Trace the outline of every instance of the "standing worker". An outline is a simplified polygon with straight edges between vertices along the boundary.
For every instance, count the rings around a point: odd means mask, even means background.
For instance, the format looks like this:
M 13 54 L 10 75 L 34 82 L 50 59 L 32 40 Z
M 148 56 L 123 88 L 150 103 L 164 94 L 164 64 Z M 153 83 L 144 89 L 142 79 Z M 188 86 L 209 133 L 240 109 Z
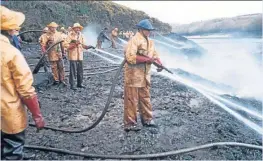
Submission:
M 81 32 L 81 31 L 83 28 L 79 23 L 75 23 L 72 28 L 73 31 L 71 32 L 70 33 L 66 39 L 66 42 L 65 47 L 67 48 L 69 61 L 70 63 L 70 73 L 69 80 L 70 86 L 72 90 L 76 90 L 74 79 L 75 78 L 77 77 L 77 87 L 80 88 L 84 88 L 86 87 L 82 85 L 83 79 L 83 50 L 86 49 L 92 48 L 95 49 L 94 47 L 84 45 L 85 43 L 84 37 Z
M 66 84 L 64 80 L 65 74 L 63 60 L 62 61 L 63 54 L 62 56 L 63 51 L 60 49 L 62 48 L 59 43 L 53 47 L 48 54 L 49 61 L 51 65 L 52 72 L 54 80 L 54 85 L 56 85 L 60 83 L 66 86 Z M 49 31 L 45 34 L 43 35 L 41 43 L 43 53 L 44 52 L 45 52 L 48 47 L 57 42 L 63 40 L 61 33 L 56 30 L 58 26 L 55 22 L 51 22 L 47 27 L 49 28 Z M 64 44 L 63 42 L 62 44 Z
M 102 41 L 103 43 L 106 38 L 108 40 L 111 41 L 109 37 L 108 39 L 107 33 L 106 33 L 108 29 L 109 28 L 104 28 L 99 34 L 97 38 L 97 48 L 100 49 L 101 49 L 102 43 Z
M 112 48 L 116 49 L 117 47 L 116 46 L 116 42 L 115 42 L 118 36 L 118 28 L 114 28 L 111 33 L 111 36 L 110 36 L 112 43 Z
M 44 34 L 46 34 L 48 31 L 48 27 L 46 27 L 42 30 L 42 34 L 39 38 L 39 41 L 41 47 L 41 45 L 43 40 Z M 44 71 L 47 72 L 48 72 L 47 58 L 45 57 Z M 42 52 L 41 57 L 44 52 L 42 46 L 41 48 Z
M 124 131 L 131 131 L 129 130 L 137 131 L 141 129 L 137 125 L 137 109 L 138 107 L 141 115 L 141 119 L 143 126 L 148 126 L 157 127 L 153 120 L 152 110 L 152 106 L 150 100 L 150 73 L 151 65 L 154 61 L 161 65 L 161 62 L 157 53 L 155 49 L 154 42 L 148 39 L 151 31 L 155 30 L 149 20 L 146 19 L 139 22 L 136 26 L 139 29 L 135 36 L 131 38 L 126 47 L 125 52 L 125 56 L 127 63 L 125 64 L 124 77 Z M 159 68 L 156 70 L 159 72 L 163 69 Z M 149 57 L 141 56 L 145 55 Z
M 23 56 L 20 51 L 11 45 L 7 37 L 1 34 L 0 38 L 1 48 L 0 47 L 1 55 L 1 71 L 2 69 L 1 78 L 1 160 L 23 160 L 23 151 L 25 140 L 25 130 L 27 126 L 27 111 L 24 105 L 26 105 L 32 114 L 32 116 L 37 128 L 40 129 L 44 127 L 44 120 L 41 114 L 39 105 L 37 95 L 33 86 L 33 77 L 30 69 Z M 24 22 L 25 18 L 24 13 L 17 12 L 10 10 L 5 7 L 1 6 L 0 13 L 1 11 L 1 30 L 12 30 L 20 26 Z

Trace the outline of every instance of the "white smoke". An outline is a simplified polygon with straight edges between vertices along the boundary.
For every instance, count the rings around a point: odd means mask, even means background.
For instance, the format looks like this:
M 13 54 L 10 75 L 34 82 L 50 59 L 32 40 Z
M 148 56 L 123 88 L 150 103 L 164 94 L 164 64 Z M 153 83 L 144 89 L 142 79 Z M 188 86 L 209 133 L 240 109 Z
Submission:
M 187 57 L 181 54 L 175 49 L 175 51 L 171 53 L 171 48 L 167 49 L 167 47 L 162 46 L 157 48 L 165 65 L 171 68 L 180 68 L 184 70 L 198 75 L 209 80 L 231 86 L 237 90 L 236 95 L 242 97 L 252 97 L 260 100 L 263 96 L 263 77 L 262 64 L 257 61 L 253 55 L 255 51 L 259 50 L 257 45 L 250 39 L 245 40 L 228 40 L 224 42 L 226 40 L 218 39 L 217 43 L 207 44 L 200 45 L 208 50 L 208 54 L 199 59 L 195 59 L 190 62 Z

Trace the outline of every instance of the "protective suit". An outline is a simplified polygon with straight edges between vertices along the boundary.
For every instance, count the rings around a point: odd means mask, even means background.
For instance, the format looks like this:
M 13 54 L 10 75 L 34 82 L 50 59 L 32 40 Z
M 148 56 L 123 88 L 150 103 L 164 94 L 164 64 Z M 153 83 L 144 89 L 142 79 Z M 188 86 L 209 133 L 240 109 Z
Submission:
M 45 36 L 44 36 L 48 31 L 48 27 L 46 27 L 42 30 L 42 34 L 39 38 L 39 43 L 41 47 L 41 44 L 43 44 L 43 40 Z M 44 71 L 47 72 L 48 72 L 48 63 L 46 63 L 44 65 Z M 46 55 L 45 60 L 47 62 L 47 57 Z M 42 53 L 44 53 L 43 48 L 42 49 Z
M 51 66 L 53 77 L 55 81 L 54 85 L 59 83 L 59 81 L 65 85 L 66 85 L 64 81 L 65 77 L 64 65 L 62 59 L 62 52 L 60 44 L 58 44 L 52 48 L 48 54 L 48 58 Z M 57 31 L 53 32 L 49 30 L 46 34 L 44 34 L 41 41 L 42 51 L 45 52 L 52 44 L 57 42 L 63 40 L 62 33 Z M 49 27 L 53 27 L 55 28 L 59 26 L 54 22 L 51 23 L 47 26 Z M 64 45 L 64 43 L 61 44 Z
M 85 45 L 85 41 L 83 36 L 81 32 L 80 32 L 83 28 L 79 23 L 75 23 L 72 28 L 74 30 L 73 31 L 69 33 L 68 38 L 67 36 L 66 41 L 65 48 L 67 49 L 68 53 L 68 57 L 70 64 L 70 71 L 69 82 L 71 86 L 71 89 L 76 90 L 75 84 L 74 81 L 77 77 L 77 87 L 82 88 L 86 88 L 82 85 L 83 79 L 83 53 L 84 49 L 88 49 L 89 47 Z M 78 27 L 79 31 L 76 30 Z
M 125 55 L 126 61 L 124 72 L 124 120 L 125 130 L 129 130 L 137 124 L 137 106 L 141 114 L 141 118 L 143 125 L 154 125 L 152 119 L 153 119 L 152 112 L 152 106 L 150 100 L 150 82 L 151 74 L 150 76 L 151 62 L 152 60 L 159 59 L 159 55 L 157 53 L 155 49 L 154 42 L 150 40 L 139 32 L 137 32 L 135 36 L 129 41 L 125 49 Z M 145 58 L 139 55 L 141 54 L 146 55 L 150 58 Z
M 112 30 L 111 34 L 111 38 L 110 36 L 112 43 L 112 48 L 116 48 L 114 49 L 118 48 L 116 46 L 116 40 L 118 36 L 118 28 L 114 28 L 116 29 Z
M 0 41 L 1 49 L 0 47 L 1 57 L 1 160 L 19 160 L 23 159 L 23 149 L 25 141 L 25 130 L 27 126 L 27 113 L 26 109 L 24 105 L 28 108 L 32 115 L 33 120 L 35 121 L 36 127 L 40 129 L 44 127 L 45 123 L 40 111 L 37 95 L 33 86 L 32 85 L 33 81 L 33 77 L 31 71 L 22 54 L 16 48 L 11 45 L 7 37 L 1 34 L 0 37 Z M 24 22 L 25 18 L 24 14 L 10 10 L 5 7 L 1 6 L 0 10 L 1 14 L 1 30 L 10 30 L 20 26 Z

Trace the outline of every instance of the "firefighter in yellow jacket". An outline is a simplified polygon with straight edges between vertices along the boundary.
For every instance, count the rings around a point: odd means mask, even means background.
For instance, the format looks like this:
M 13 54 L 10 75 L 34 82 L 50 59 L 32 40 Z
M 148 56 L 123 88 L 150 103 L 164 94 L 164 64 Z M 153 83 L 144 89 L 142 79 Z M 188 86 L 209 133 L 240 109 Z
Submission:
M 46 37 L 44 36 L 48 31 L 48 27 L 46 27 L 42 30 L 42 34 L 39 38 L 39 42 L 40 46 L 41 46 L 43 39 L 43 37 Z M 46 63 L 44 66 L 44 71 L 47 72 L 48 72 L 48 68 Z M 41 48 L 42 52 L 41 57 L 44 52 L 42 46 Z M 45 59 L 47 59 L 46 57 Z
M 152 106 L 150 100 L 150 75 L 151 63 L 157 62 L 161 65 L 160 61 L 159 56 L 156 51 L 153 41 L 149 40 L 150 31 L 154 30 L 154 29 L 149 20 L 146 19 L 139 22 L 136 26 L 138 27 L 138 31 L 136 34 L 128 43 L 125 50 L 125 56 L 127 63 L 125 64 L 124 77 L 124 130 L 127 131 L 132 130 L 136 131 L 141 129 L 137 125 L 137 109 L 138 107 L 141 114 L 141 119 L 143 126 L 148 126 L 157 127 L 153 120 L 152 111 Z M 162 69 L 158 68 L 157 70 L 159 73 Z M 142 54 L 148 56 L 149 58 L 142 56 Z
M 43 128 L 45 123 L 40 111 L 37 95 L 33 86 L 32 85 L 33 81 L 33 77 L 31 71 L 22 54 L 16 48 L 11 45 L 7 37 L 1 34 L 0 37 L 0 41 L 1 49 L 0 47 L 1 57 L 1 160 L 18 160 L 23 159 L 23 149 L 25 141 L 25 130 L 27 126 L 27 111 L 25 107 L 26 105 L 32 114 L 33 119 L 38 129 Z M 1 6 L 0 10 L 1 14 L 1 31 L 11 30 L 18 27 L 24 22 L 25 18 L 24 14 L 19 12 L 15 12 L 6 8 L 6 7 Z
M 51 65 L 52 72 L 54 80 L 54 85 L 56 85 L 60 83 L 66 86 L 66 84 L 64 80 L 65 76 L 64 66 L 62 58 L 63 57 L 62 53 L 64 53 L 64 50 L 63 52 L 59 43 L 58 45 L 54 46 L 48 54 L 48 58 Z M 45 34 L 43 35 L 41 43 L 43 53 L 44 52 L 45 52 L 48 47 L 57 42 L 63 40 L 63 37 L 61 33 L 56 30 L 58 26 L 55 22 L 51 22 L 47 27 L 49 28 L 49 31 Z
M 71 31 L 66 39 L 65 49 L 66 48 L 68 52 L 68 57 L 70 64 L 70 71 L 69 82 L 72 90 L 76 90 L 76 87 L 74 81 L 77 77 L 77 87 L 80 88 L 84 88 L 86 87 L 82 85 L 83 79 L 83 50 L 86 49 L 92 48 L 95 49 L 94 47 L 85 45 L 85 42 L 84 37 L 81 32 L 81 31 L 83 28 L 79 23 L 75 23 L 72 28 L 72 33 Z
M 110 40 L 111 38 L 112 44 L 112 48 L 116 49 L 117 48 L 116 45 L 116 40 L 118 36 L 118 28 L 114 28 L 111 33 Z

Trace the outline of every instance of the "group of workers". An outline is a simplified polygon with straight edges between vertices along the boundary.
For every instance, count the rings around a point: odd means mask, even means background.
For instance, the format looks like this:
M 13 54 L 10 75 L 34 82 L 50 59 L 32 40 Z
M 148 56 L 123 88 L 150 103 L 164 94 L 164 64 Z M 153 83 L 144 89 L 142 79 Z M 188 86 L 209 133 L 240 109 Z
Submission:
M 27 126 L 27 111 L 25 105 L 32 114 L 33 119 L 37 128 L 40 129 L 44 128 L 45 122 L 40 111 L 40 106 L 37 95 L 33 86 L 33 75 L 23 55 L 11 44 L 9 39 L 10 35 L 10 31 L 19 29 L 25 19 L 24 13 L 13 11 L 1 5 L 1 34 L 0 38 L 1 46 L 1 101 L 1 159 L 12 160 L 16 160 L 23 159 L 23 151 L 25 140 L 25 130 Z M 140 110 L 142 125 L 148 127 L 154 127 L 158 126 L 153 122 L 152 107 L 150 100 L 150 85 L 151 87 L 150 74 L 151 64 L 154 62 L 162 66 L 158 53 L 156 52 L 154 42 L 148 39 L 151 31 L 155 30 L 149 20 L 146 19 L 139 22 L 136 26 L 138 31 L 128 42 L 124 50 L 126 62 L 124 72 L 124 131 L 137 131 L 141 129 L 137 123 L 137 108 Z M 66 84 L 64 81 L 64 69 L 62 59 L 64 53 L 63 48 L 67 51 L 69 62 L 70 60 L 70 86 L 75 89 L 74 83 L 75 73 L 77 73 L 77 87 L 83 88 L 82 84 L 83 60 L 83 50 L 94 47 L 85 45 L 85 41 L 81 31 L 83 28 L 79 23 L 75 23 L 70 30 L 61 32 L 56 31 L 58 26 L 55 22 L 51 22 L 47 27 L 39 39 L 43 53 L 45 53 L 48 47 L 58 41 L 65 40 L 51 49 L 48 53 L 48 58 L 51 64 L 52 71 L 55 80 L 55 84 L 59 83 Z M 98 43 L 104 40 L 107 30 L 105 27 L 98 38 Z M 157 70 L 158 72 L 162 71 L 161 66 Z M 118 32 L 118 29 L 114 29 L 114 32 Z M 110 40 L 116 37 L 108 38 Z

